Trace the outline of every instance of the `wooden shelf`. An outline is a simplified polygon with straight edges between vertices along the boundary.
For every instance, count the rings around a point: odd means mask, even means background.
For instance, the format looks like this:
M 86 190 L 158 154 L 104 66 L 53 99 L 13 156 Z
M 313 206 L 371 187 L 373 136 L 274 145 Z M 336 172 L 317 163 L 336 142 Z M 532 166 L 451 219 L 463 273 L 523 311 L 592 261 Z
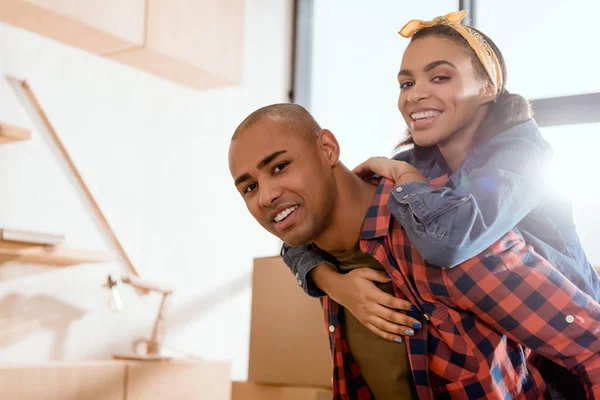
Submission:
M 216 88 L 241 84 L 243 75 L 244 33 L 244 0 L 130 0 L 126 1 L 118 0 L 86 1 L 76 0 L 0 0 L 0 21 L 113 60 L 180 84 L 198 89 Z
M 3 144 L 17 141 L 28 140 L 31 135 L 30 131 L 26 129 L 20 128 L 7 124 L 0 122 L 0 144 Z
M 87 250 L 66 248 L 61 246 L 54 246 L 38 245 L 0 240 L 0 263 L 11 262 L 34 264 L 49 265 L 61 267 L 71 266 L 86 263 L 92 263 L 107 262 L 116 260 L 115 254 L 104 251 Z

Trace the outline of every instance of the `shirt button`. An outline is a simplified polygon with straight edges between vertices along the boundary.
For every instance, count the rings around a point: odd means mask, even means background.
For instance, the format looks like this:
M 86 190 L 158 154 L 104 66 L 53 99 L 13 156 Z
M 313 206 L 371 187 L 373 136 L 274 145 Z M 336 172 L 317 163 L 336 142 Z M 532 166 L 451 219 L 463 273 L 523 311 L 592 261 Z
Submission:
M 395 191 L 399 193 L 403 191 L 403 188 L 399 186 L 400 187 L 398 187 L 394 190 L 397 190 Z
M 330 325 L 329 328 L 329 330 L 332 334 L 335 330 L 335 329 L 334 325 Z
M 409 198 L 409 195 L 405 195 L 403 198 L 403 200 L 405 200 Z
M 299 277 L 299 274 L 297 273 L 296 272 L 295 276 L 298 280 Z
M 571 315 L 567 315 L 566 318 L 565 317 L 567 323 L 571 323 L 574 322 L 574 317 Z
M 303 281 L 299 280 L 297 282 L 299 286 L 302 286 L 302 282 Z

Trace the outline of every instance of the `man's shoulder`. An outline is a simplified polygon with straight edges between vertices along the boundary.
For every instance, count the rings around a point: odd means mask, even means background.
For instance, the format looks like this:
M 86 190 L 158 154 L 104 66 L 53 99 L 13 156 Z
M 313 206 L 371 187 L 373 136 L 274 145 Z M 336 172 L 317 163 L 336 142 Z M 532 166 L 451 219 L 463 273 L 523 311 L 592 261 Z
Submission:
M 399 152 L 393 156 L 393 159 L 399 161 L 403 161 L 408 163 L 412 163 L 412 160 L 413 162 L 415 157 L 414 154 L 414 148 L 410 148 Z

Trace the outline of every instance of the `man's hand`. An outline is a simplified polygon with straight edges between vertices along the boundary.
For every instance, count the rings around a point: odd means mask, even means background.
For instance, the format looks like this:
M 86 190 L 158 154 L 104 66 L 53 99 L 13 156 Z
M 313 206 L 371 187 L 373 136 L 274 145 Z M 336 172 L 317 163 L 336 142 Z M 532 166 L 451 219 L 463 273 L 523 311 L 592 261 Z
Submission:
M 396 184 L 400 184 L 413 181 L 426 181 L 425 177 L 413 166 L 403 161 L 394 160 L 384 157 L 372 157 L 370 158 L 353 169 L 353 172 L 363 179 L 368 181 L 375 174 L 393 181 Z
M 386 277 L 385 272 L 366 268 L 360 268 L 353 270 L 346 274 L 340 274 L 328 265 L 322 265 L 314 269 L 311 277 L 316 284 L 335 301 L 343 306 L 353 314 L 361 323 L 378 336 L 390 341 L 401 342 L 401 336 L 414 334 L 414 329 L 420 329 L 420 322 L 397 310 L 411 310 L 411 303 L 407 301 L 386 293 L 376 286 L 374 282 L 388 283 L 392 280 Z

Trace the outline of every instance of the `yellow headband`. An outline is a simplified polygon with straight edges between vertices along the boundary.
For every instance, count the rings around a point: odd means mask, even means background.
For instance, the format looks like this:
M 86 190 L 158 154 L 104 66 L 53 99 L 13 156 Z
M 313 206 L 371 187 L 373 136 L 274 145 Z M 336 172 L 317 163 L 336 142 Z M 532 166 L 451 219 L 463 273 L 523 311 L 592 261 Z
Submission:
M 496 55 L 487 41 L 477 32 L 470 27 L 466 27 L 460 23 L 467 14 L 466 10 L 454 12 L 442 16 L 436 17 L 431 21 L 412 20 L 405 25 L 398 33 L 405 38 L 410 38 L 418 31 L 424 28 L 432 27 L 438 25 L 445 25 L 450 27 L 456 31 L 466 40 L 477 56 L 495 87 L 497 95 L 502 88 L 503 82 L 500 64 Z

